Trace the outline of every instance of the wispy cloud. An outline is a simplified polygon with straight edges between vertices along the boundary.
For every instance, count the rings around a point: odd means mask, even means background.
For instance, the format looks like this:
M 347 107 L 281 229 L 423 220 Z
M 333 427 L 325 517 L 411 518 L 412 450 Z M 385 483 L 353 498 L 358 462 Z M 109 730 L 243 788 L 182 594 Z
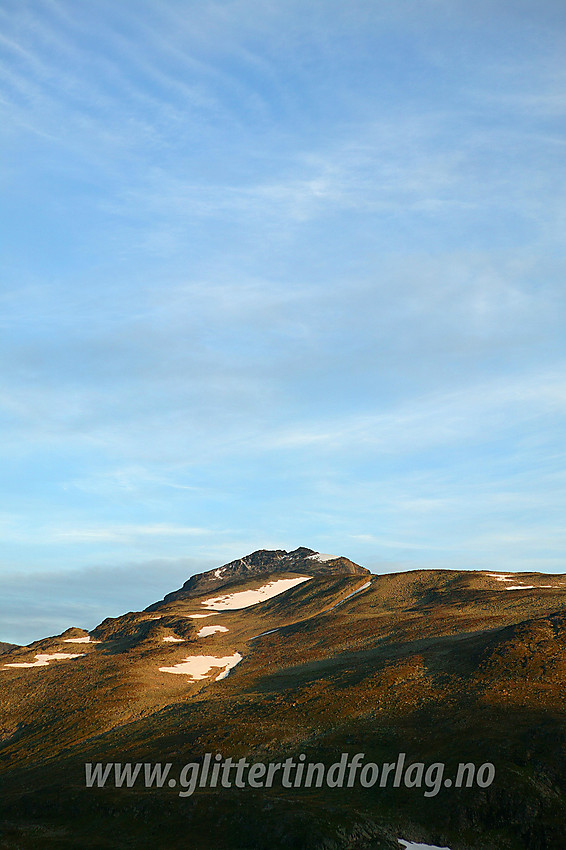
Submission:
M 140 537 L 150 536 L 167 538 L 180 536 L 185 537 L 199 536 L 210 534 L 208 530 L 200 528 L 185 527 L 163 524 L 155 525 L 141 525 L 82 528 L 57 529 L 50 532 L 51 540 L 55 542 L 70 542 L 74 543 L 81 542 L 115 541 L 128 542 Z
M 0 288 L 1 419 L 3 572 L 184 558 L 187 554 L 216 564 L 256 547 L 308 545 L 349 555 L 363 563 L 403 568 L 413 565 L 536 564 L 557 570 L 562 528 L 565 398 L 564 286 L 563 13 L 558 4 L 413 0 L 400 3 L 231 0 L 227 2 L 39 0 L 31 5 L 7 0 L 0 10 L 1 129 L 6 283 Z
M 58 545 L 84 543 L 105 543 L 109 542 L 130 543 L 148 538 L 205 538 L 212 533 L 209 529 L 161 523 L 145 524 L 101 524 L 79 527 L 52 524 L 31 526 L 23 515 L 7 513 L 0 516 L 0 537 L 5 542 L 26 542 L 32 537 L 35 545 Z M 215 534 L 222 534 L 217 529 Z
M 129 610 L 141 610 L 161 598 L 169 591 L 181 585 L 190 575 L 213 567 L 215 563 L 211 559 L 185 558 L 166 560 L 142 561 L 116 566 L 94 566 L 72 570 L 52 570 L 48 572 L 28 572 L 25 577 L 17 573 L 3 573 L 0 577 L 0 585 L 3 602 L 0 614 L 0 630 L 3 640 L 24 644 L 51 634 L 57 634 L 71 626 L 91 629 L 107 616 L 117 616 Z
M 445 394 L 416 399 L 389 412 L 342 418 L 333 422 L 326 418 L 323 423 L 308 426 L 304 421 L 298 428 L 267 436 L 269 448 L 286 449 L 321 446 L 337 450 L 347 445 L 358 448 L 363 451 L 370 447 L 383 452 L 417 452 L 428 446 L 458 444 L 479 441 L 490 441 L 526 422 L 534 422 L 538 428 L 547 416 L 562 418 L 566 413 L 566 383 L 564 370 L 550 374 L 523 376 L 519 378 L 484 382 Z

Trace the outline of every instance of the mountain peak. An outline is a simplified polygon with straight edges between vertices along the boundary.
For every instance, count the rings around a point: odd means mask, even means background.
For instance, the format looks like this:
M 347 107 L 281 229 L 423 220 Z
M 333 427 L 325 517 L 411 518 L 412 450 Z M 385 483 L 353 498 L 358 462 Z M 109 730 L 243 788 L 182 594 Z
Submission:
M 369 575 L 370 571 L 342 556 L 337 557 L 320 553 L 306 547 L 299 547 L 293 551 L 261 549 L 214 569 L 193 576 L 186 581 L 180 589 L 166 595 L 162 601 L 150 606 L 145 610 L 151 611 L 162 604 L 234 585 L 248 579 L 279 573 L 297 573 L 315 576 L 348 575 Z

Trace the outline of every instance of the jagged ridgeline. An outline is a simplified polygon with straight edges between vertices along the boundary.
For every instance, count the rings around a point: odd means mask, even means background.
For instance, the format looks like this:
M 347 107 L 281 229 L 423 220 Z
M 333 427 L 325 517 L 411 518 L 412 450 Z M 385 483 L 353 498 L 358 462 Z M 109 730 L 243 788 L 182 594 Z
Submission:
M 286 573 L 316 576 L 345 575 L 370 575 L 369 570 L 342 556 L 336 557 L 319 553 L 305 547 L 300 547 L 290 553 L 283 550 L 259 550 L 245 557 L 233 561 L 219 568 L 195 575 L 188 579 L 180 589 L 166 595 L 163 602 L 168 602 L 200 595 L 252 579 L 273 574 Z M 157 603 L 145 609 L 149 611 L 158 608 L 161 603 Z
M 90 631 L 75 626 L 22 648 L 0 644 L 0 782 L 0 848 L 175 848 L 260 850 L 312 848 L 322 850 L 392 850 L 415 840 L 455 850 L 544 850 L 566 846 L 566 781 L 563 767 L 566 754 L 566 576 L 453 570 L 423 570 L 375 575 L 352 561 L 301 547 L 293 551 L 261 550 L 188 579 L 182 587 L 145 609 L 107 618 Z M 402 751 L 411 762 L 443 762 L 450 771 L 460 763 L 494 763 L 497 777 L 489 787 L 443 788 L 430 798 L 414 787 L 242 787 L 199 787 L 185 799 L 170 785 L 85 788 L 85 764 L 170 763 L 178 771 L 186 763 L 204 764 L 208 754 L 265 763 L 284 763 L 288 758 L 329 765 L 348 753 L 378 764 L 393 762 Z

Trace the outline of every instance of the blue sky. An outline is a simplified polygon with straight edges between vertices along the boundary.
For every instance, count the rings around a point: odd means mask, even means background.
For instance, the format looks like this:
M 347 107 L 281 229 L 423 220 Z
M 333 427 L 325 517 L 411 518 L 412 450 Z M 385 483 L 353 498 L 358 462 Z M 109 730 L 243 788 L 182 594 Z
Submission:
M 564 235 L 566 228 L 566 9 L 561 1 L 500 0 L 197 0 L 3 0 L 0 4 L 0 146 L 2 282 L 0 292 L 0 539 L 1 640 L 27 641 L 73 624 L 91 627 L 105 615 L 146 606 L 193 573 L 261 548 L 305 546 L 350 557 L 378 572 L 427 567 L 564 572 L 566 302 Z

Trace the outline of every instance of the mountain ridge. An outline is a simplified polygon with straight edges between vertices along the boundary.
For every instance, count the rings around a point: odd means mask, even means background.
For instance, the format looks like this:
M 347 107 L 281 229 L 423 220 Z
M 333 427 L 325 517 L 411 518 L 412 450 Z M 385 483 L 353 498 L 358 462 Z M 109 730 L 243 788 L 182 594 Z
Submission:
M 179 590 L 168 593 L 161 601 L 152 604 L 144 610 L 152 612 L 164 604 L 173 602 L 179 599 L 188 599 L 208 592 L 230 587 L 242 581 L 280 573 L 292 573 L 328 576 L 333 575 L 371 575 L 370 571 L 343 556 L 336 557 L 322 554 L 306 547 L 299 547 L 293 551 L 261 549 L 221 566 L 190 577 Z
M 393 850 L 400 835 L 459 850 L 549 850 L 566 842 L 566 778 L 562 769 L 566 751 L 566 575 L 456 570 L 416 570 L 375 575 L 346 558 L 333 558 L 301 546 L 295 550 L 260 550 L 187 580 L 181 588 L 145 609 L 107 618 L 90 631 L 74 628 L 3 654 L 0 663 L 0 774 L 4 790 L 0 805 L 0 845 L 36 850 L 35 828 L 43 850 L 185 848 L 189 826 L 194 850 L 304 850 Z M 494 786 L 424 799 L 409 788 L 372 793 L 360 789 L 254 790 L 203 789 L 186 801 L 164 788 L 84 788 L 84 762 L 200 763 L 207 752 L 257 762 L 281 762 L 305 754 L 309 762 L 334 763 L 342 752 L 359 752 L 375 763 L 389 762 L 400 752 L 419 762 L 494 762 L 499 778 Z M 100 812 L 109 805 L 115 814 L 107 823 Z

